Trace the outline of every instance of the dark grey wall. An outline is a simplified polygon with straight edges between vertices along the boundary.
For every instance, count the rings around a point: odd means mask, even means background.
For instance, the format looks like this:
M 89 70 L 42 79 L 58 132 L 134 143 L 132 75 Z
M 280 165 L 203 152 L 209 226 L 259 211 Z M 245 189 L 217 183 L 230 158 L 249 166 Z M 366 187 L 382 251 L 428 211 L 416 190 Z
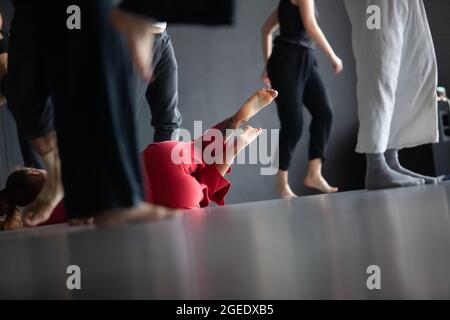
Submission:
M 278 0 L 237 0 L 237 11 L 236 24 L 229 28 L 206 29 L 198 27 L 170 26 L 169 30 L 172 36 L 180 67 L 180 108 L 184 118 L 184 127 L 192 130 L 194 120 L 203 120 L 205 126 L 210 126 L 232 114 L 253 91 L 261 86 L 259 79 L 263 67 L 260 46 L 260 27 L 269 13 L 276 7 Z M 355 89 L 356 80 L 350 38 L 350 26 L 341 0 L 317 0 L 320 16 L 320 23 L 330 41 L 345 63 L 345 71 L 339 78 L 333 74 L 329 63 L 319 51 L 317 55 L 323 75 L 333 101 L 335 112 L 335 121 L 330 144 L 329 157 L 325 167 L 325 174 L 331 182 L 346 190 L 362 188 L 364 165 L 363 158 L 354 153 L 357 125 Z M 230 178 L 234 186 L 228 199 L 228 203 L 245 202 L 275 198 L 274 177 L 259 175 L 259 166 L 235 166 Z M 448 0 L 428 0 L 427 4 L 439 61 L 441 83 L 450 88 L 449 18 L 450 13 Z M 6 110 L 1 110 L 0 118 L 0 187 L 4 182 L 7 171 L 20 162 L 13 124 Z M 295 191 L 300 194 L 310 193 L 301 186 L 307 163 L 307 151 L 308 131 L 306 126 L 302 140 L 297 148 L 291 171 L 291 182 Z M 139 132 L 142 149 L 151 141 L 152 133 L 148 108 L 143 104 L 138 111 Z M 279 128 L 275 105 L 260 114 L 252 121 L 252 125 L 266 128 Z M 0 0 L 0 8 L 4 7 L 9 1 Z

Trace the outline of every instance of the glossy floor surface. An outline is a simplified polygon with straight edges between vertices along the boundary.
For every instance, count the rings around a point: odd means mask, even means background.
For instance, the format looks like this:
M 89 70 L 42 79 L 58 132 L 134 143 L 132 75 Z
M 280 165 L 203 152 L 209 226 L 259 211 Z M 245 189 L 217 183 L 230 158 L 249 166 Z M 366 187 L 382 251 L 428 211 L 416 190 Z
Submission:
M 271 201 L 194 211 L 178 219 L 98 230 L 93 227 L 73 228 L 63 225 L 18 232 L 4 232 L 0 234 L 0 298 L 50 298 L 73 299 L 98 298 L 215 299 L 305 299 L 450 298 L 450 183 L 440 185 L 368 192 L 364 191 L 300 198 L 293 201 Z M 81 290 L 67 290 L 67 267 L 76 264 L 81 270 Z M 373 284 L 380 280 L 381 290 L 369 290 L 367 268 L 373 265 L 379 266 L 379 278 L 370 278 L 369 283 Z

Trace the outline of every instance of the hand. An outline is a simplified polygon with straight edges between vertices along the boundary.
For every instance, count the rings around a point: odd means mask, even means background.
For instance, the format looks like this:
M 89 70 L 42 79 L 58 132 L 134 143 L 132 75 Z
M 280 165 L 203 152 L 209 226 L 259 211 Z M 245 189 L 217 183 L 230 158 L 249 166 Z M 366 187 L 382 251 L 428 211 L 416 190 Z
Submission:
M 264 69 L 262 73 L 261 78 L 262 82 L 269 88 L 271 88 L 271 83 L 269 78 L 268 75 L 267 69 Z
M 341 59 L 339 57 L 335 56 L 332 60 L 333 70 L 334 68 L 335 74 L 340 74 L 343 70 L 343 63 Z
M 7 102 L 6 97 L 2 96 L 0 96 L 0 107 L 1 107 L 7 104 Z

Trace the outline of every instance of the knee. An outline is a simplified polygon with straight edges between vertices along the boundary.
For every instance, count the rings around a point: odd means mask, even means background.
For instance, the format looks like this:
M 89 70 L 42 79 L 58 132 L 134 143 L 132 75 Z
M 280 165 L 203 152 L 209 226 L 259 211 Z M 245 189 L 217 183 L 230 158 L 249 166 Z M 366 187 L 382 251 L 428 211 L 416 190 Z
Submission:
M 297 141 L 301 137 L 302 131 L 302 124 L 300 123 L 291 122 L 289 123 L 285 123 L 281 128 L 280 137 L 281 139 L 285 139 Z

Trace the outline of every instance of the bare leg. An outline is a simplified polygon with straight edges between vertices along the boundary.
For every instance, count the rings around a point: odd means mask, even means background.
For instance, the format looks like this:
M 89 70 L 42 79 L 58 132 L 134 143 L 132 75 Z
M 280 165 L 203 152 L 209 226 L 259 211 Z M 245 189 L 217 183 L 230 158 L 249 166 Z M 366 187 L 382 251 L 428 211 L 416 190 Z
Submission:
M 288 171 L 280 170 L 279 169 L 277 176 L 277 190 L 280 195 L 282 198 L 287 200 L 298 197 L 292 190 L 290 187 L 288 179 Z
M 258 128 L 254 128 L 249 126 L 247 126 L 242 133 L 238 135 L 233 143 L 227 145 L 224 149 L 224 153 L 218 156 L 222 159 L 221 163 L 216 163 L 215 165 L 218 172 L 223 176 L 227 173 L 233 162 L 235 158 L 238 154 L 261 134 L 262 129 Z
M 32 143 L 34 147 L 40 155 L 47 169 L 47 175 L 45 183 L 37 198 L 24 210 L 23 217 L 25 225 L 32 227 L 46 222 L 50 217 L 53 211 L 59 203 L 64 198 L 64 192 L 61 177 L 61 166 L 57 144 L 56 132 L 49 132 L 46 136 L 33 140 Z
M 236 114 L 215 126 L 225 136 L 227 130 L 234 130 L 238 128 L 254 116 L 265 107 L 269 105 L 278 95 L 277 91 L 270 89 L 260 89 L 255 92 L 240 108 L 236 113 Z
M 331 187 L 322 175 L 322 159 L 319 158 L 309 161 L 308 171 L 304 181 L 304 185 L 309 188 L 316 189 L 324 193 L 334 193 L 338 192 L 338 188 L 334 187 Z
M 152 49 L 154 41 L 154 28 L 150 21 L 137 15 L 127 13 L 119 9 L 113 9 L 110 15 L 110 19 L 113 25 L 126 37 L 133 61 L 139 73 L 143 79 L 150 81 L 152 76 L 151 66 L 152 64 Z
M 0 83 L 2 82 L 3 78 L 7 73 L 7 69 L 8 55 L 7 53 L 2 53 L 4 54 L 0 54 Z M 7 103 L 6 98 L 3 94 L 4 93 L 0 93 L 0 106 L 4 105 Z

